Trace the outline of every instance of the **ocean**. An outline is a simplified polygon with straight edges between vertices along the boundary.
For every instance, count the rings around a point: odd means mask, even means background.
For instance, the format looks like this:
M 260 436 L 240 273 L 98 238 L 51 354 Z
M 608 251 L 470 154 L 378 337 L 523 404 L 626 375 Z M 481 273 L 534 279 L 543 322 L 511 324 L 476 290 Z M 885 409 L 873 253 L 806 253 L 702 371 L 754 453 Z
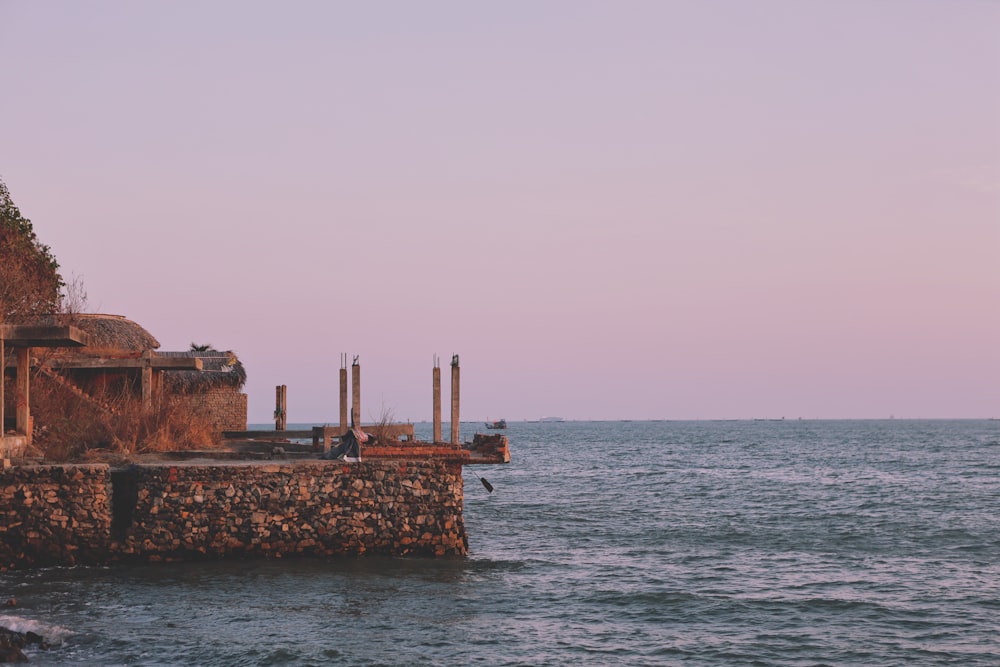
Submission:
M 474 466 L 465 469 L 465 518 L 471 554 L 463 559 L 352 558 L 192 563 L 104 568 L 76 567 L 0 573 L 0 598 L 17 598 L 18 606 L 0 609 L 0 626 L 40 633 L 54 643 L 51 648 L 25 650 L 34 665 L 290 665 L 705 665 L 712 666 L 925 665 L 1000 666 L 1000 421 L 790 421 L 509 422 L 512 462 L 504 466 Z M 481 423 L 462 425 L 463 438 L 485 429 Z M 417 424 L 418 436 L 429 437 L 431 424 Z

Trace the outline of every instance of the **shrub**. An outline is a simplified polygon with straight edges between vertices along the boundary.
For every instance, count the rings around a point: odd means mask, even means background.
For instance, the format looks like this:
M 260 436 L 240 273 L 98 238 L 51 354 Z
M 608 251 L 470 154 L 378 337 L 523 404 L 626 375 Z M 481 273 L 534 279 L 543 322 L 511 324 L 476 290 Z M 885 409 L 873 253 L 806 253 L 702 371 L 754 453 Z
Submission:
M 126 459 L 136 455 L 154 452 L 217 447 L 221 444 L 221 437 L 203 410 L 178 397 L 164 397 L 147 409 L 129 387 L 110 388 L 89 396 L 77 394 L 58 381 L 38 372 L 32 383 L 32 409 L 37 427 L 34 439 L 35 453 L 56 461 L 78 461 L 102 455 Z

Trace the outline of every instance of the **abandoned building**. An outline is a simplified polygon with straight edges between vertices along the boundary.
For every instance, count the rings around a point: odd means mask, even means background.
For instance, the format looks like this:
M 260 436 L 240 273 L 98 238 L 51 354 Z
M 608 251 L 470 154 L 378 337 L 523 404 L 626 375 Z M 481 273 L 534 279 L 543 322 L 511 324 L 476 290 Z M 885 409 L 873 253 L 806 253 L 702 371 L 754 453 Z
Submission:
M 102 314 L 75 314 L 71 316 L 51 316 L 43 319 L 35 318 L 29 323 L 8 323 L 4 374 L 5 388 L 13 388 L 22 364 L 34 373 L 45 376 L 80 398 L 103 408 L 110 408 L 109 399 L 116 397 L 140 398 L 146 406 L 167 399 L 185 401 L 219 431 L 245 429 L 247 421 L 247 396 L 242 391 L 246 381 L 246 371 L 237 356 L 231 351 L 204 350 L 169 352 L 158 352 L 160 342 L 140 325 L 122 316 Z M 19 342 L 17 332 L 56 327 L 67 324 L 84 334 L 85 345 L 38 347 L 38 339 L 27 337 Z M 17 391 L 4 391 L 5 404 L 3 414 L 15 417 L 20 396 L 28 393 L 26 378 L 17 378 Z M 30 424 L 14 424 L 5 419 L 4 432 L 15 429 L 30 435 Z M 14 352 L 20 348 L 22 352 L 17 362 Z

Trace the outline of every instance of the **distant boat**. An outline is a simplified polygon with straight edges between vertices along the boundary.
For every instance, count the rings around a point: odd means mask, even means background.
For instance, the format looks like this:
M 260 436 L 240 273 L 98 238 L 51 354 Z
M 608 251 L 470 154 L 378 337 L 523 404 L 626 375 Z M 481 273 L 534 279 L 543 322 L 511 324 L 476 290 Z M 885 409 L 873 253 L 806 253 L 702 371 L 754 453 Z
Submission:
M 501 419 L 496 421 L 490 422 L 486 422 L 485 425 L 487 429 L 495 430 L 506 429 L 507 427 L 507 423 L 505 419 Z
M 562 422 L 565 420 L 561 417 L 555 417 L 548 416 L 544 417 L 541 417 L 539 421 L 542 422 Z

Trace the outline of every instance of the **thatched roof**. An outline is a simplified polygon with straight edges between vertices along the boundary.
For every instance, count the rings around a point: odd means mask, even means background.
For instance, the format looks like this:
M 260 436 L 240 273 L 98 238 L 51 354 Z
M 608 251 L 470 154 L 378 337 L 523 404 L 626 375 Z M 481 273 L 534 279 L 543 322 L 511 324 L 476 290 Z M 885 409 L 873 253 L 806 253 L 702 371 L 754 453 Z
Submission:
M 24 321 L 36 325 L 72 324 L 89 335 L 89 345 L 71 350 L 56 349 L 52 357 L 66 362 L 75 358 L 101 356 L 136 358 L 145 351 L 158 349 L 160 343 L 144 328 L 123 316 L 103 314 L 75 314 L 71 315 L 54 315 L 28 318 Z M 162 374 L 164 386 L 167 390 L 180 393 L 196 392 L 216 388 L 242 389 L 247 379 L 245 368 L 232 351 L 207 350 L 203 351 L 155 352 L 156 357 L 193 358 L 201 359 L 203 370 L 170 370 Z M 12 317 L 7 323 L 23 323 Z
M 110 349 L 137 352 L 157 348 L 161 345 L 149 332 L 139 325 L 123 316 L 100 314 L 78 314 L 71 317 L 76 326 L 90 335 L 90 349 Z
M 202 360 L 203 370 L 173 370 L 163 374 L 164 388 L 177 393 L 188 393 L 217 388 L 232 388 L 240 391 L 247 379 L 245 368 L 234 352 L 209 350 L 205 351 L 157 352 L 156 357 L 195 358 Z
M 160 344 L 151 334 L 138 324 L 122 316 L 105 314 L 59 314 L 28 318 L 11 318 L 10 323 L 28 323 L 42 325 L 73 325 L 89 335 L 89 344 L 75 352 L 84 355 L 112 351 L 117 352 L 140 353 L 146 350 L 158 348 Z

